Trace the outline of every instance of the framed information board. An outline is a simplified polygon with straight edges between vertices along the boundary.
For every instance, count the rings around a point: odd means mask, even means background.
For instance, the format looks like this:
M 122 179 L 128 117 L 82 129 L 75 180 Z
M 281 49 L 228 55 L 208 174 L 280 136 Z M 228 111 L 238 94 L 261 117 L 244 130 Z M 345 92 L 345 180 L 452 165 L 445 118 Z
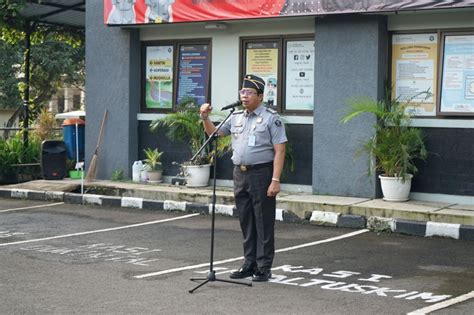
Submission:
M 286 57 L 285 80 L 285 109 L 288 111 L 298 110 L 299 111 L 305 110 L 312 111 L 314 107 L 314 70 L 315 58 L 314 40 L 288 40 L 286 43 L 286 49 L 285 53 Z
M 266 84 L 264 94 L 263 103 L 268 107 L 276 109 L 278 105 L 278 91 L 279 51 L 279 43 L 276 41 L 270 41 L 266 42 L 262 41 L 263 42 L 247 42 L 245 49 L 245 74 L 253 74 L 262 78 Z
M 184 44 L 179 47 L 177 100 L 175 101 L 178 105 L 185 97 L 194 98 L 198 105 L 207 102 L 208 95 L 209 77 L 210 46 L 207 44 Z
M 425 34 L 396 34 L 392 36 L 392 64 L 391 68 L 392 98 L 402 102 L 410 102 L 406 109 L 416 116 L 436 116 L 436 89 L 438 49 L 438 33 L 427 33 Z M 429 92 L 429 96 L 428 94 L 422 92 Z
M 448 33 L 443 35 L 443 41 L 441 65 L 440 99 L 438 112 L 442 115 L 467 115 L 474 116 L 474 33 L 459 34 L 461 33 L 451 34 Z
M 173 56 L 174 50 L 172 45 L 166 45 L 162 46 L 150 46 L 146 47 L 146 77 L 145 82 L 145 109 L 172 109 L 173 93 Z

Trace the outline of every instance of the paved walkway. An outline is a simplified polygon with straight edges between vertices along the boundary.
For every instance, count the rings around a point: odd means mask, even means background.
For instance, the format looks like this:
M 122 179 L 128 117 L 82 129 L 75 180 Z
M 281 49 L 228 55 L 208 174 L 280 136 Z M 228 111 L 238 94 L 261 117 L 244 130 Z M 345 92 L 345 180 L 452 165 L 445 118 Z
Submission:
M 371 199 L 348 197 L 314 195 L 302 193 L 282 192 L 277 199 L 277 220 L 335 226 L 360 228 L 367 227 L 376 230 L 389 230 L 413 235 L 430 236 L 435 235 L 458 238 L 474 239 L 474 205 L 468 205 L 433 202 L 416 201 L 412 200 L 405 202 L 387 202 L 381 199 Z M 100 196 L 111 196 L 125 200 L 136 199 L 167 201 L 208 206 L 212 199 L 212 187 L 194 188 L 165 184 L 151 185 L 126 182 L 95 181 L 86 184 L 85 189 L 86 194 Z M 0 187 L 5 197 L 9 190 L 28 190 L 38 192 L 65 192 L 80 193 L 80 181 L 66 179 L 59 181 L 38 180 L 20 184 Z M 216 203 L 221 212 L 236 215 L 232 190 L 228 187 L 218 187 Z

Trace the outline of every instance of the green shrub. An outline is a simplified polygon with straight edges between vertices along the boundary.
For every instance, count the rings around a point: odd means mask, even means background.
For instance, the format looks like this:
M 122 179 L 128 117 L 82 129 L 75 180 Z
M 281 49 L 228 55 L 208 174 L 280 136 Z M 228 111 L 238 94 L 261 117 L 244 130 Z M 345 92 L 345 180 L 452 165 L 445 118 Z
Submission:
M 23 140 L 23 133 L 19 131 L 16 135 L 6 140 L 0 139 L 0 175 L 11 175 L 15 173 L 15 168 L 11 165 L 16 164 L 39 163 L 40 157 L 41 141 L 37 136 L 30 134 L 29 137 L 28 146 L 24 149 Z
M 111 180 L 114 181 L 123 181 L 124 179 L 124 171 L 121 169 L 116 169 L 118 170 L 114 170 L 111 176 Z

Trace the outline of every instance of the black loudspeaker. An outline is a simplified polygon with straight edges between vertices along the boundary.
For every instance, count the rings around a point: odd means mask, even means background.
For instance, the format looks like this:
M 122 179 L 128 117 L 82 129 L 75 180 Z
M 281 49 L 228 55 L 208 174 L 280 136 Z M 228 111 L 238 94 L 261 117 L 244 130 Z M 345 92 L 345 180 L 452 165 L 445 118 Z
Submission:
M 46 140 L 42 142 L 41 153 L 41 167 L 43 178 L 47 180 L 59 180 L 64 178 L 66 173 L 66 161 L 67 153 L 66 146 L 64 141 L 56 140 Z

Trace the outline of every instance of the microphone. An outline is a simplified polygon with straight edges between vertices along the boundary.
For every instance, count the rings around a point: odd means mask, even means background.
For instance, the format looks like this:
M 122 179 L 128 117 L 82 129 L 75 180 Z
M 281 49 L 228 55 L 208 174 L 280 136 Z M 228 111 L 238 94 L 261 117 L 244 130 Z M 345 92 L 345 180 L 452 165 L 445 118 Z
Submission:
M 243 104 L 242 103 L 239 99 L 239 101 L 237 101 L 233 103 L 228 105 L 221 108 L 221 110 L 225 110 L 234 108 L 239 106 Z

